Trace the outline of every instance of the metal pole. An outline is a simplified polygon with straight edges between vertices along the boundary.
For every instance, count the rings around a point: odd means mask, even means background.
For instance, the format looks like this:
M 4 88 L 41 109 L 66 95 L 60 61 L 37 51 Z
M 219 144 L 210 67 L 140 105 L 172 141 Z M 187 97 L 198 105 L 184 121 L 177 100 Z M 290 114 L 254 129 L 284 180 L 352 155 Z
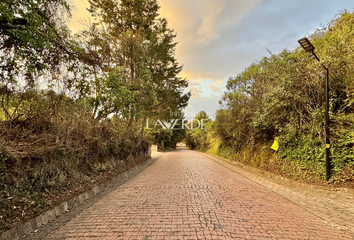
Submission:
M 329 126 L 329 69 L 325 67 L 326 71 L 326 75 L 325 94 L 325 102 L 326 100 L 325 107 L 325 124 L 326 144 L 326 178 L 327 182 L 330 178 L 331 176 L 331 170 L 330 155 L 330 151 Z
M 326 164 L 326 178 L 327 182 L 330 178 L 331 176 L 331 170 L 330 151 L 330 144 L 329 133 L 330 135 L 329 126 L 329 70 L 325 65 L 321 64 L 324 68 L 326 71 L 325 93 L 325 134 L 326 150 L 325 155 L 326 153 L 326 160 L 325 158 Z M 316 59 L 320 62 L 320 60 L 314 52 L 312 52 L 312 53 Z

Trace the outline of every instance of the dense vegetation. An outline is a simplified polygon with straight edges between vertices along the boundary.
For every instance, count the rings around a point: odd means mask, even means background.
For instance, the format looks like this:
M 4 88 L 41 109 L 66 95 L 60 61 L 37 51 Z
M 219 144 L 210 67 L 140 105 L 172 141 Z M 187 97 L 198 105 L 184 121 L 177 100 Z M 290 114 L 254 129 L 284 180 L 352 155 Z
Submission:
M 187 105 L 190 95 L 183 93 L 189 82 L 178 75 L 182 69 L 174 55 L 176 45 L 174 31 L 168 28 L 168 22 L 158 15 L 159 6 L 156 0 L 90 0 L 89 10 L 94 20 L 85 30 L 73 36 L 64 21 L 70 16 L 70 7 L 65 0 L 36 1 L 30 0 L 5 0 L 0 2 L 0 232 L 11 228 L 14 224 L 39 214 L 58 202 L 57 196 L 63 193 L 76 194 L 96 181 L 108 180 L 99 176 L 104 175 L 110 177 L 146 160 L 148 146 L 154 143 L 171 149 L 184 138 L 189 147 L 213 153 L 309 182 L 318 182 L 324 179 L 324 72 L 321 63 L 330 69 L 330 110 L 331 148 L 333 176 L 331 182 L 354 182 L 354 41 L 354 13 L 343 12 L 327 25 L 313 33 L 309 38 L 316 48 L 316 52 L 322 61 L 318 62 L 299 47 L 292 51 L 286 50 L 254 63 L 238 75 L 228 80 L 227 89 L 221 101 L 222 109 L 218 110 L 215 121 L 204 121 L 204 129 L 171 129 L 160 126 L 147 130 L 146 119 L 154 127 L 160 118 L 168 121 L 176 119 L 170 112 L 179 112 Z M 269 149 L 275 138 L 279 139 L 280 147 L 278 152 Z M 208 118 L 205 112 L 200 112 L 195 119 L 199 120 Z
M 325 139 L 324 123 L 325 99 L 324 90 L 325 72 L 321 64 L 329 68 L 330 76 L 330 131 L 332 165 L 333 173 L 332 182 L 354 182 L 354 87 L 354 41 L 354 14 L 344 11 L 327 25 L 317 30 L 308 37 L 315 47 L 315 51 L 321 60 L 320 63 L 313 58 L 311 53 L 305 52 L 300 46 L 292 51 L 284 50 L 279 54 L 274 54 L 254 63 L 237 76 L 229 78 L 226 91 L 221 101 L 222 109 L 218 110 L 215 121 L 211 123 L 206 131 L 195 130 L 188 133 L 187 143 L 190 147 L 212 152 L 222 156 L 237 159 L 245 163 L 275 171 L 288 176 L 306 181 L 318 182 L 324 179 L 325 170 L 324 165 Z M 277 136 L 280 145 L 278 154 L 269 148 Z
M 86 29 L 73 37 L 64 22 L 70 15 L 70 7 L 65 0 L 38 1 L 28 0 L 5 0 L 0 2 L 0 231 L 10 228 L 17 222 L 25 220 L 54 205 L 57 197 L 61 193 L 76 193 L 81 190 L 80 185 L 86 186 L 96 181 L 102 172 L 109 177 L 147 159 L 148 146 L 154 142 L 165 140 L 167 146 L 173 147 L 183 134 L 157 129 L 153 132 L 145 131 L 145 119 L 169 118 L 170 112 L 179 111 L 187 105 L 189 94 L 182 94 L 188 83 L 186 79 L 178 77 L 181 67 L 174 56 L 175 46 L 173 30 L 168 28 L 166 19 L 158 17 L 159 6 L 156 0 L 91 0 L 89 10 L 95 20 Z

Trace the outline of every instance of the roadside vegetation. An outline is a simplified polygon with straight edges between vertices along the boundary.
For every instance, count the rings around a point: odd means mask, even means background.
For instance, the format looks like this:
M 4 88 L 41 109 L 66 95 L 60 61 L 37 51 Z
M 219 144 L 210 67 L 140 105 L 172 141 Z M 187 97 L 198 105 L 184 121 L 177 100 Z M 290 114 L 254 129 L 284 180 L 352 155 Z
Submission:
M 329 67 L 330 81 L 330 131 L 332 167 L 332 177 L 329 182 L 335 185 L 354 187 L 354 55 L 354 13 L 343 11 L 327 24 L 313 33 L 308 37 L 316 48 L 316 53 L 323 62 L 317 62 L 310 53 L 305 52 L 300 46 L 292 51 L 285 49 L 281 53 L 272 55 L 253 63 L 237 76 L 230 77 L 227 84 L 227 89 L 220 103 L 222 108 L 217 111 L 215 121 L 209 123 L 205 131 L 193 130 L 187 132 L 186 144 L 191 148 L 205 151 L 238 161 L 249 165 L 266 169 L 282 175 L 306 182 L 325 184 L 325 132 L 324 125 L 325 97 L 324 90 L 325 72 L 321 64 Z M 270 148 L 276 137 L 279 143 L 278 153 Z
M 168 21 L 158 16 L 159 4 L 154 0 L 91 0 L 89 10 L 94 20 L 86 26 L 85 30 L 73 36 L 65 23 L 70 16 L 70 8 L 67 2 L 63 0 L 40 1 L 24 0 L 19 1 L 7 0 L 0 2 L 0 232 L 4 231 L 88 189 L 94 184 L 102 182 L 148 159 L 148 146 L 164 139 L 166 146 L 174 147 L 179 134 L 158 129 L 154 132 L 146 131 L 146 119 L 170 119 L 170 112 L 180 111 L 187 105 L 190 95 L 183 93 L 188 84 L 188 80 L 178 77 L 182 68 L 174 56 L 176 44 L 174 31 L 168 28 Z

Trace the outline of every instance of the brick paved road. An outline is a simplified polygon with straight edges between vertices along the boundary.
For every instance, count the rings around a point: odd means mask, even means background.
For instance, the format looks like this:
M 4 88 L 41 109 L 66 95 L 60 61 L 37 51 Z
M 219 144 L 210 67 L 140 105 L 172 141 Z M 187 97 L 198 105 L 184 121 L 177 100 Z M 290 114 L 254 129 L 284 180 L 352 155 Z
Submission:
M 350 236 L 339 230 L 327 225 L 320 219 L 272 191 L 218 164 L 199 153 L 187 150 L 180 150 L 166 153 L 156 162 L 137 176 L 119 187 L 50 235 L 45 239 L 190 239 L 352 239 Z

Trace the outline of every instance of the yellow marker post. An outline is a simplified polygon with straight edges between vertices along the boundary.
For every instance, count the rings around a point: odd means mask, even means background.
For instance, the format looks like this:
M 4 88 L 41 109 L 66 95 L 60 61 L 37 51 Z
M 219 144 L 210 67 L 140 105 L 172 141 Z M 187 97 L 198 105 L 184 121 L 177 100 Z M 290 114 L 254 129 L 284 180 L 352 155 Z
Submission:
M 273 144 L 272 143 L 271 149 L 276 150 L 274 151 L 278 151 L 279 145 L 278 141 L 278 137 L 276 137 Z

